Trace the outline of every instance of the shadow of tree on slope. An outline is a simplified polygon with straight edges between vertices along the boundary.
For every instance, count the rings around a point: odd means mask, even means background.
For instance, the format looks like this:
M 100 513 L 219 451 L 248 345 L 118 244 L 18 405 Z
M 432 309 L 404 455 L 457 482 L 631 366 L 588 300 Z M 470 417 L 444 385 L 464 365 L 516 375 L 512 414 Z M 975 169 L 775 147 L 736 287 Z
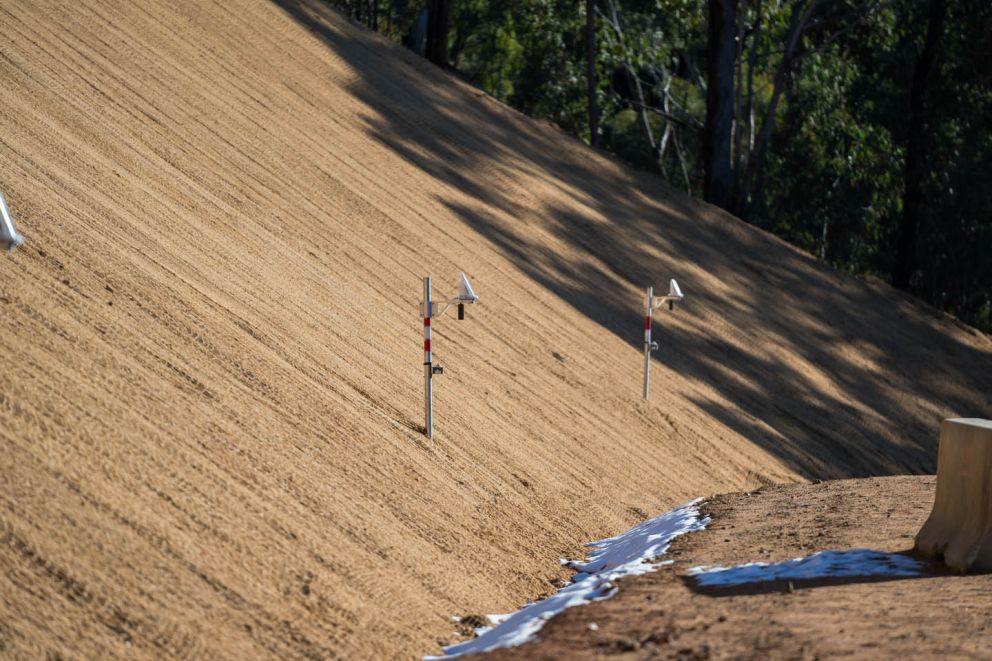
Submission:
M 363 128 L 384 146 L 438 181 L 439 202 L 486 239 L 529 277 L 593 321 L 640 350 L 642 339 L 641 286 L 661 286 L 675 273 L 689 297 L 686 308 L 693 331 L 665 335 L 665 365 L 701 386 L 688 397 L 701 409 L 810 479 L 935 471 L 937 420 L 951 415 L 992 415 L 992 341 L 883 285 L 843 275 L 766 234 L 669 188 L 655 176 L 631 169 L 561 133 L 501 106 L 402 48 L 366 32 L 316 0 L 274 0 L 283 11 L 318 38 L 358 75 L 346 90 L 370 108 Z M 691 319 L 693 310 L 708 311 L 728 327 L 720 334 L 708 332 L 704 321 Z M 704 273 L 722 283 L 722 288 L 695 286 L 693 274 Z M 525 181 L 540 182 L 540 191 L 523 190 Z M 557 245 L 570 247 L 566 258 Z M 712 389 L 719 397 L 700 394 Z

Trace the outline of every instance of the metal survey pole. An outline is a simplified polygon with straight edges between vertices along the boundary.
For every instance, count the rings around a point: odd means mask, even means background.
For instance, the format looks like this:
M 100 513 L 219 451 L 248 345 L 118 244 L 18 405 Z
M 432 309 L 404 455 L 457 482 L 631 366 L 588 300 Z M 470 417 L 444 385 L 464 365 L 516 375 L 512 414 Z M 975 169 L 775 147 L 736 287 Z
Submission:
M 23 238 L 17 233 L 12 220 L 5 200 L 2 194 L 0 194 L 0 246 L 8 251 L 12 251 L 23 243 Z
M 425 430 L 428 438 L 433 438 L 432 417 L 432 370 L 431 331 L 432 305 L 431 298 L 431 281 L 430 276 L 425 276 L 424 281 L 424 366 L 425 392 Z
M 645 323 L 644 346 L 645 365 L 644 370 L 644 389 L 643 396 L 644 400 L 648 400 L 649 396 L 650 374 L 651 351 L 652 349 L 651 330 L 653 303 L 653 287 L 648 287 L 646 293 L 646 308 Z

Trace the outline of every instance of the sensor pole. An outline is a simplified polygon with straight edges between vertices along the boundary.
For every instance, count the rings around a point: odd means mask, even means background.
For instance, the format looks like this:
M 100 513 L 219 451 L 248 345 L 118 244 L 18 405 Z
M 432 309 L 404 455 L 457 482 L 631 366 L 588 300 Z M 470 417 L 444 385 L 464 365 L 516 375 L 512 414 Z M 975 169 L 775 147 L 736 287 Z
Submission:
M 645 367 L 644 368 L 644 382 L 643 397 L 645 401 L 649 398 L 650 373 L 651 353 L 652 348 L 651 331 L 653 304 L 653 287 L 648 287 L 646 291 L 646 310 L 645 321 L 644 344 Z
M 431 326 L 432 311 L 431 292 L 431 281 L 430 276 L 425 276 L 424 281 L 424 368 L 425 390 L 425 432 L 428 438 L 433 438 L 432 414 L 432 375 Z

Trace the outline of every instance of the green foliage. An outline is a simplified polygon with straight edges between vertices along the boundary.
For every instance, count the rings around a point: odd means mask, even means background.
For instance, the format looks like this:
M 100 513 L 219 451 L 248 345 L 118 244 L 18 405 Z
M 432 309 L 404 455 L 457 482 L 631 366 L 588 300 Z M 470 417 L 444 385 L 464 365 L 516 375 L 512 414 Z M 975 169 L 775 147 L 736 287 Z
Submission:
M 859 68 L 839 48 L 809 55 L 803 64 L 802 75 L 795 81 L 787 108 L 780 121 L 769 166 L 769 191 L 760 214 L 769 228 L 790 241 L 844 269 L 857 272 L 881 273 L 888 267 L 885 263 L 894 223 L 901 208 L 903 153 L 887 129 L 869 120 L 874 106 L 872 98 L 857 98 L 855 90 Z
M 992 243 L 992 121 L 992 63 L 986 51 L 992 40 L 992 4 L 977 0 L 960 0 L 950 3 L 940 73 L 930 99 L 933 114 L 929 121 L 930 153 L 926 222 L 921 229 L 920 267 L 910 287 L 915 293 L 984 330 L 992 330 L 992 260 L 988 257 Z

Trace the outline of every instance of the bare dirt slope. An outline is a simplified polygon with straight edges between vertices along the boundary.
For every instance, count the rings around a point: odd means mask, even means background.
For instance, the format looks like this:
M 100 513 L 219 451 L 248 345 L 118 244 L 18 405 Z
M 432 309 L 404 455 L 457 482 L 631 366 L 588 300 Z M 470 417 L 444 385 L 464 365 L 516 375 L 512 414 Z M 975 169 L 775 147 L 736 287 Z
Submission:
M 901 554 L 912 549 L 914 536 L 932 509 L 934 477 L 892 477 L 763 488 L 759 491 L 719 496 L 709 501 L 702 510 L 713 519 L 708 529 L 677 539 L 670 549 L 673 564 L 651 574 L 623 581 L 618 597 L 567 611 L 544 628 L 539 642 L 489 656 L 504 659 L 659 658 L 811 659 L 822 658 L 987 658 L 992 644 L 992 626 L 988 621 L 992 590 L 992 574 L 959 576 L 932 562 L 919 577 L 883 580 L 856 577 L 758 584 L 729 589 L 701 589 L 685 577 L 687 569 L 700 565 L 731 566 L 746 562 L 774 563 L 820 551 L 864 548 Z
M 0 655 L 137 655 L 377 657 L 426 653 L 451 635 L 450 613 L 505 611 L 550 589 L 557 558 L 691 496 L 801 478 L 933 470 L 936 421 L 943 416 L 988 413 L 992 379 L 992 341 L 878 284 L 845 277 L 769 237 L 532 121 L 319 6 L 257 2 L 41 1 L 0 5 L 0 183 L 27 243 L 0 266 Z M 483 300 L 462 324 L 446 317 L 435 326 L 436 354 L 449 368 L 436 387 L 436 441 L 422 437 L 420 278 L 429 269 L 441 294 L 452 295 L 458 271 L 467 270 Z M 690 298 L 683 311 L 660 317 L 661 356 L 650 404 L 640 402 L 641 287 L 675 275 Z

